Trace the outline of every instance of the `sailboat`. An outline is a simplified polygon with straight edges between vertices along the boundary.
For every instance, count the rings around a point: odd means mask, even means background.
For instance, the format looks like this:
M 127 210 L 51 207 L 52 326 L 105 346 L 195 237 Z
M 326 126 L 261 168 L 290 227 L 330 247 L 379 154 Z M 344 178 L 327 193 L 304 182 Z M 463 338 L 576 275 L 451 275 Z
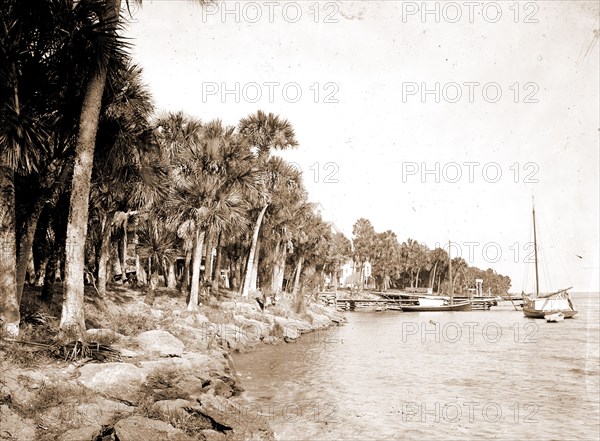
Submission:
M 440 297 L 419 297 L 418 299 L 419 305 L 408 305 L 402 306 L 402 310 L 406 312 L 415 311 L 471 311 L 471 301 L 459 302 L 454 303 L 452 272 L 452 264 L 450 254 L 450 242 L 449 244 L 449 268 L 450 290 L 449 302 L 446 298 Z
M 535 297 L 529 296 L 524 293 L 522 295 L 524 301 L 523 310 L 525 316 L 535 318 L 546 318 L 547 321 L 557 321 L 566 318 L 571 318 L 577 314 L 568 291 L 571 287 L 547 294 L 540 294 L 539 289 L 538 256 L 538 249 L 536 231 L 535 206 L 533 206 L 532 214 L 533 218 L 534 249 L 535 265 Z

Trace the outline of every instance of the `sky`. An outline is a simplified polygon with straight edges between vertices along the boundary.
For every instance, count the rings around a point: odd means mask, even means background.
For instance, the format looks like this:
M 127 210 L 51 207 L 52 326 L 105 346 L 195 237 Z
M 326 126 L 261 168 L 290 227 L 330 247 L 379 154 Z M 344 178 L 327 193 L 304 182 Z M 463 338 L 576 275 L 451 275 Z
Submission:
M 471 265 L 511 276 L 513 293 L 533 290 L 531 199 L 535 197 L 542 291 L 573 286 L 573 291 L 599 291 L 600 193 L 599 5 L 597 1 L 483 2 L 319 1 L 226 1 L 202 7 L 192 2 L 172 0 L 144 1 L 143 7 L 132 6 L 125 35 L 131 39 L 133 60 L 144 68 L 144 77 L 160 111 L 182 111 L 206 121 L 218 118 L 231 125 L 260 109 L 291 121 L 300 145 L 296 150 L 278 153 L 302 171 L 310 200 L 322 203 L 323 216 L 351 239 L 353 225 L 359 217 L 369 219 L 377 231 L 393 230 L 401 242 L 411 238 L 434 248 L 452 242 L 452 256 L 460 255 Z

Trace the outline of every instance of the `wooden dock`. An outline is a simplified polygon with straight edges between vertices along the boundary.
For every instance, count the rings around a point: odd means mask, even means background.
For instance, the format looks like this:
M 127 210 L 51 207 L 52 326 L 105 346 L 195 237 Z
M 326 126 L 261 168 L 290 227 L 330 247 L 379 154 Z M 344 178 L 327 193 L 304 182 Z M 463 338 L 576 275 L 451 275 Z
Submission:
M 418 305 L 418 298 L 425 296 L 406 293 L 393 292 L 387 293 L 381 293 L 375 294 L 384 297 L 376 298 L 350 298 L 345 296 L 346 292 L 338 292 L 338 296 L 336 299 L 336 294 L 331 292 L 324 292 L 319 295 L 320 300 L 329 305 L 335 305 L 337 309 L 346 310 L 355 310 L 358 308 L 401 310 L 402 306 Z M 453 298 L 457 302 L 470 301 L 472 309 L 477 310 L 488 310 L 493 306 L 498 305 L 498 299 L 491 297 L 471 297 L 457 296 Z

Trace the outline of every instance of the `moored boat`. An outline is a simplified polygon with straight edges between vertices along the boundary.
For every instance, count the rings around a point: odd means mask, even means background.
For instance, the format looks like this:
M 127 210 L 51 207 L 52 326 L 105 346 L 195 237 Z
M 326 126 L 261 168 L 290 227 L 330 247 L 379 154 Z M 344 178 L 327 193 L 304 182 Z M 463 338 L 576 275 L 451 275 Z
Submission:
M 419 305 L 406 305 L 402 307 L 402 310 L 406 312 L 417 311 L 425 311 L 429 312 L 436 311 L 471 311 L 471 303 L 467 301 L 463 302 L 452 303 L 442 300 L 438 303 L 434 303 L 431 299 L 419 299 Z
M 525 316 L 533 318 L 546 318 L 546 316 L 558 317 L 559 312 L 565 318 L 571 318 L 577 314 L 568 290 L 572 288 L 571 287 L 547 294 L 540 294 L 539 289 L 538 256 L 538 250 L 536 230 L 535 208 L 533 207 L 532 211 L 533 223 L 534 247 L 535 271 L 535 296 L 529 296 L 522 292 L 523 302 L 523 312 Z
M 543 318 L 560 313 L 566 318 L 571 318 L 577 314 L 569 294 L 567 288 L 554 293 L 543 295 L 539 295 L 535 297 L 530 297 L 525 294 L 523 296 L 524 301 L 523 310 L 525 316 L 533 318 Z

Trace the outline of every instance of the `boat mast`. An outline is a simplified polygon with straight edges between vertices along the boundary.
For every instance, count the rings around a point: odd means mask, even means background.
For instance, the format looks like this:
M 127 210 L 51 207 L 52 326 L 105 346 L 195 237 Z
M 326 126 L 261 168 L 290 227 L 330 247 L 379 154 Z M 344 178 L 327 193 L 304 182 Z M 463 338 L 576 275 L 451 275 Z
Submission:
M 536 280 L 535 288 L 536 298 L 539 294 L 539 286 L 538 263 L 538 252 L 536 232 L 535 211 L 534 202 L 532 196 L 532 205 L 533 223 L 534 245 L 535 268 L 535 272 Z
M 449 241 L 449 247 L 448 251 L 449 259 L 449 269 L 450 287 L 450 303 L 453 304 L 453 283 L 451 255 L 451 241 Z

